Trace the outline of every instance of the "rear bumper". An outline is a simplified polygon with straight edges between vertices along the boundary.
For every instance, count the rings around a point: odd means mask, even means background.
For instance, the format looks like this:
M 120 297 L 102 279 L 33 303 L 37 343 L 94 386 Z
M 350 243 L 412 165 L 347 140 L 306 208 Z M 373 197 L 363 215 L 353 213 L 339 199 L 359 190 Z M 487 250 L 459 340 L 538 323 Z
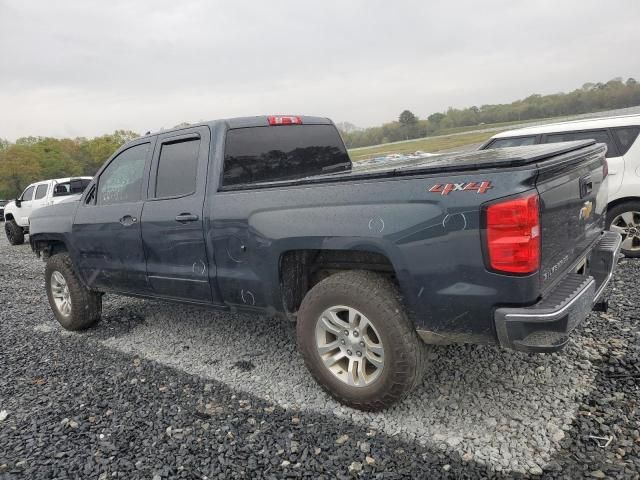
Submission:
M 620 234 L 613 232 L 605 232 L 593 249 L 589 261 L 589 275 L 575 274 L 567 274 L 550 295 L 536 304 L 525 308 L 500 308 L 495 311 L 494 318 L 498 340 L 501 346 L 512 349 L 530 352 L 552 352 L 563 348 L 568 342 L 570 333 L 585 319 L 596 303 L 600 301 L 605 288 L 610 280 L 616 267 L 622 240 Z

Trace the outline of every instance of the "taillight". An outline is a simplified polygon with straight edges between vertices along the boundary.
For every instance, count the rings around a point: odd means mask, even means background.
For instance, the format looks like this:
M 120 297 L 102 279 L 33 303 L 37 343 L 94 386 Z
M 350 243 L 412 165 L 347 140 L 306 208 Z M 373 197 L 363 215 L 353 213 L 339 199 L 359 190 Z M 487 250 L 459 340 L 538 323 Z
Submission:
M 267 116 L 269 125 L 285 125 L 302 124 L 302 119 L 298 116 Z
M 486 232 L 487 248 L 490 267 L 494 270 L 502 272 L 522 274 L 533 273 L 539 269 L 540 259 L 539 197 L 537 193 L 492 204 L 486 208 Z
M 607 177 L 609 173 L 608 164 L 607 160 L 605 159 L 603 163 L 603 180 Z

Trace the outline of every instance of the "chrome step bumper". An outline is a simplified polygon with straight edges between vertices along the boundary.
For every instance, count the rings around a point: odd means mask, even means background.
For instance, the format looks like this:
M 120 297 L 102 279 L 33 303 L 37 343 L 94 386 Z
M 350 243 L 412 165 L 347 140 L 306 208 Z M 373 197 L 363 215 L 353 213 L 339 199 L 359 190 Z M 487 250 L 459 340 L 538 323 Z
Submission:
M 559 350 L 567 344 L 570 334 L 587 316 L 601 297 L 615 270 L 622 243 L 620 234 L 613 232 L 604 232 L 601 238 L 592 250 L 589 261 L 589 275 L 571 274 L 566 275 L 550 295 L 534 305 L 523 308 L 498 308 L 494 315 L 496 330 L 499 342 L 503 347 L 530 352 L 550 352 Z

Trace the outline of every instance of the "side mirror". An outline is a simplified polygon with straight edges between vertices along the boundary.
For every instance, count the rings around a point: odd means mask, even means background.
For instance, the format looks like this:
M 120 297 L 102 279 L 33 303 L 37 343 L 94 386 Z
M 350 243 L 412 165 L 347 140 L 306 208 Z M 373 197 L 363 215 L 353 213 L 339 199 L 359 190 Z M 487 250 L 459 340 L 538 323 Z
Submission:
M 17 208 L 20 208 L 21 206 L 22 200 L 20 198 L 16 198 L 15 200 L 15 204 Z

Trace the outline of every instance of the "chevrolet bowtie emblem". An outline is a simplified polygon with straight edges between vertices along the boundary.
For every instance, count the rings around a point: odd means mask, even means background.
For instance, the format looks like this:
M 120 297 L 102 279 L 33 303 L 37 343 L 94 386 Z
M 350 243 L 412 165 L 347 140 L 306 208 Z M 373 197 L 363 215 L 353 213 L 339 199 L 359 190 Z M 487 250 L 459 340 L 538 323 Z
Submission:
M 580 210 L 579 219 L 582 220 L 587 220 L 591 216 L 593 209 L 593 204 L 591 201 L 587 201 Z

